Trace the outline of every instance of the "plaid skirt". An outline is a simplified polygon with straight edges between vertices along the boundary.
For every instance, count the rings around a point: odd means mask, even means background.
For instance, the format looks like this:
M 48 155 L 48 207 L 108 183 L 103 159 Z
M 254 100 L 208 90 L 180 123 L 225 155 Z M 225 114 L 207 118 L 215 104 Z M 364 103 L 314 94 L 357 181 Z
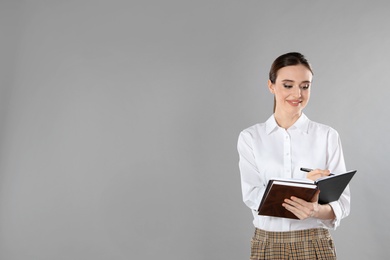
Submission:
M 270 232 L 259 229 L 256 228 L 254 235 L 251 242 L 251 260 L 275 259 L 279 260 L 286 259 L 295 259 L 299 260 L 306 259 L 330 259 L 336 259 L 336 253 L 332 237 L 327 229 L 320 228 L 285 232 Z

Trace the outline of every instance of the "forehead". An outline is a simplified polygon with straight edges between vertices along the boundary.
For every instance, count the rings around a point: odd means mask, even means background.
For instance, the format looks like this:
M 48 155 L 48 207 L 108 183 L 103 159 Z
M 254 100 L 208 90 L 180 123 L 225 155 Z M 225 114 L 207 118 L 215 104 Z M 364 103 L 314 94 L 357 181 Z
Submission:
M 296 65 L 292 66 L 287 66 L 282 68 L 278 70 L 276 80 L 279 81 L 285 81 L 285 80 L 297 82 L 309 81 L 310 83 L 312 80 L 312 76 L 313 76 L 310 70 L 303 65 Z

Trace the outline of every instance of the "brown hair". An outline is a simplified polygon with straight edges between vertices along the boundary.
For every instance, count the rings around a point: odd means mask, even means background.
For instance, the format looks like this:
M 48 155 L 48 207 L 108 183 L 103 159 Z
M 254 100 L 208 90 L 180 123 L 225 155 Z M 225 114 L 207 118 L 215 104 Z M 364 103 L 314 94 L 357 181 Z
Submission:
M 274 84 L 276 80 L 277 76 L 277 72 L 282 68 L 287 66 L 302 65 L 309 69 L 312 74 L 313 74 L 313 72 L 311 66 L 305 57 L 305 56 L 300 53 L 296 52 L 291 52 L 282 55 L 275 59 L 271 66 L 269 73 L 269 80 Z M 273 111 L 275 112 L 276 105 L 276 101 L 274 99 L 274 107 Z

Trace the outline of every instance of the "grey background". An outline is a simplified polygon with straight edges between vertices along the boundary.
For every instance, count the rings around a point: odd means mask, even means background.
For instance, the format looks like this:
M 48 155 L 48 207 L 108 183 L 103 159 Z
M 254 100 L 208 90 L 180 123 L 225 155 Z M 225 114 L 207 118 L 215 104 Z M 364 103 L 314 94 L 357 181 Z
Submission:
M 389 105 L 389 3 L 385 1 L 248 1 L 213 0 L 201 1 L 87 1 L 13 1 L 1 0 L 0 5 L 0 87 L 0 260 L 61 259 L 248 259 L 252 231 L 252 216 L 241 200 L 236 143 L 239 132 L 246 127 L 265 120 L 271 115 L 273 99 L 266 86 L 269 66 L 278 55 L 290 51 L 299 51 L 305 54 L 314 67 L 315 74 L 311 101 L 305 112 L 312 120 L 331 125 L 340 132 L 348 169 L 358 169 L 358 174 L 351 184 L 352 198 L 352 213 L 334 233 L 339 259 L 385 259 L 389 254 L 388 211 Z

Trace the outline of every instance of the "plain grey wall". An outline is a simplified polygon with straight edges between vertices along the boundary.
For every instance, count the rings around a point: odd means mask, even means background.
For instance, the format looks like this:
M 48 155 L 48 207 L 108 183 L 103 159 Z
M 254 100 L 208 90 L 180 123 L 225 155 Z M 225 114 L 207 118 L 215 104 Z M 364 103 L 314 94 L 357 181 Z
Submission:
M 238 134 L 244 128 L 267 119 L 271 114 L 273 100 L 266 87 L 267 73 L 274 58 L 287 51 L 299 51 L 305 54 L 314 67 L 315 74 L 311 102 L 304 112 L 313 120 L 333 126 L 341 135 L 348 169 L 358 169 L 358 174 L 352 182 L 352 213 L 334 233 L 339 259 L 385 259 L 389 254 L 389 214 L 387 196 L 389 177 L 388 169 L 390 125 L 388 119 L 390 89 L 388 85 L 390 34 L 389 2 L 385 1 L 232 1 L 228 0 L 186 1 L 124 1 L 115 0 L 27 1 L 1 0 L 0 5 L 0 76 L 0 260 L 84 259 L 249 259 L 250 238 L 253 231 L 251 212 L 242 204 L 236 145 Z

